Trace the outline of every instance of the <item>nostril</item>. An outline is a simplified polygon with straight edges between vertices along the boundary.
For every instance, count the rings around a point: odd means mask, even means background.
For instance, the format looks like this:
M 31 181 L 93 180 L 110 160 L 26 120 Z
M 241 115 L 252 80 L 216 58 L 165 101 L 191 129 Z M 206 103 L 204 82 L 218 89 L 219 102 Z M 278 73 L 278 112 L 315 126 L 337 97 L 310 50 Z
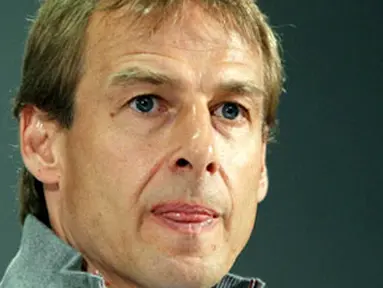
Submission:
M 213 174 L 217 172 L 218 168 L 218 166 L 214 163 L 210 163 L 209 165 L 208 163 L 207 170 L 210 174 Z
M 176 163 L 177 166 L 180 167 L 185 167 L 189 165 L 191 165 L 186 159 L 182 158 L 180 159 L 178 159 Z

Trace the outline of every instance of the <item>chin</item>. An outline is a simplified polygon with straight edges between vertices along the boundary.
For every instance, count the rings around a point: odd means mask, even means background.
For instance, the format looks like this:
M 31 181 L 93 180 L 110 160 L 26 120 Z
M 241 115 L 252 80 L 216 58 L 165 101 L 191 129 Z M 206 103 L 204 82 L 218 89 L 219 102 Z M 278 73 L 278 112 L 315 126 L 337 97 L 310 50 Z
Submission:
M 167 288 L 171 287 L 174 288 L 208 288 L 212 287 L 217 283 L 228 273 L 231 266 L 227 265 L 224 261 L 225 257 L 208 257 L 211 259 L 205 259 L 202 257 L 180 256 L 176 256 L 174 257 L 160 260 L 161 265 L 152 266 L 154 270 L 150 274 L 151 280 L 154 282 L 144 285 L 148 287 Z

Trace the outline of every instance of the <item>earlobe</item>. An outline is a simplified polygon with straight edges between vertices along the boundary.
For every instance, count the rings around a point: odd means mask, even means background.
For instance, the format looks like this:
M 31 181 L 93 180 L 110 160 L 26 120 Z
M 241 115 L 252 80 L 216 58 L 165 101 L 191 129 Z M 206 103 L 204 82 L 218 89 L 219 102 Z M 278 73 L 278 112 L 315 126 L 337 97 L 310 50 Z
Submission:
M 266 166 L 265 166 L 261 174 L 260 181 L 260 183 L 258 191 L 258 203 L 263 201 L 265 198 L 267 194 L 268 190 L 269 182 L 268 178 L 268 174 Z
M 21 153 L 25 166 L 34 177 L 44 184 L 53 184 L 57 183 L 59 178 L 58 159 L 54 149 L 57 136 L 57 125 L 47 119 L 46 114 L 33 107 L 25 107 L 20 114 L 20 145 Z
M 269 186 L 269 182 L 268 171 L 266 163 L 266 153 L 267 145 L 265 144 L 263 144 L 262 151 L 262 157 L 261 170 L 260 181 L 258 191 L 258 203 L 263 201 L 265 198 L 267 194 Z

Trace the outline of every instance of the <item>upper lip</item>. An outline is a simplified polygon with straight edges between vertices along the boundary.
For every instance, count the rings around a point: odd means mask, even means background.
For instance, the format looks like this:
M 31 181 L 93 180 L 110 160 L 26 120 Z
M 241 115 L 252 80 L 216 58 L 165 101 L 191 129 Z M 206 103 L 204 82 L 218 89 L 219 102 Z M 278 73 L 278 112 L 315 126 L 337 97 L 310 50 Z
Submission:
M 197 204 L 193 204 L 184 202 L 165 202 L 167 203 L 162 203 L 154 205 L 151 210 L 152 214 L 157 214 L 172 213 L 170 212 L 177 213 L 199 214 L 202 214 L 210 216 L 215 218 L 219 216 L 219 213 L 215 210 L 209 207 Z

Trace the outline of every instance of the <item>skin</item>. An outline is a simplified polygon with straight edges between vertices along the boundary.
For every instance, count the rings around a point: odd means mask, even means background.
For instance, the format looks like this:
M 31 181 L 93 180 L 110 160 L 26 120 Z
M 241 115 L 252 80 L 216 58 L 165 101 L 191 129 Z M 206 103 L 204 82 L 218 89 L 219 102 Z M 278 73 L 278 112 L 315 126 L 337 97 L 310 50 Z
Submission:
M 21 151 L 25 163 L 30 172 L 43 183 L 52 226 L 58 236 L 83 254 L 90 270 L 97 269 L 110 281 L 112 287 L 211 287 L 227 273 L 246 244 L 254 227 L 258 203 L 266 196 L 268 183 L 265 159 L 266 143 L 262 134 L 262 93 L 254 91 L 242 92 L 220 89 L 227 82 L 250 82 L 264 90 L 261 56 L 235 32 L 226 32 L 197 7 L 193 5 L 177 25 L 166 24 L 151 37 L 135 37 L 127 19 L 112 13 L 107 16 L 99 12 L 93 15 L 89 24 L 84 73 L 79 84 L 76 99 L 74 123 L 70 130 L 62 129 L 56 122 L 48 120 L 43 112 L 30 106 L 23 110 L 20 123 Z M 150 210 L 156 203 L 176 200 L 208 206 L 220 213 L 217 224 L 207 232 L 194 235 L 182 234 L 159 225 L 154 221 Z M 175 82 L 161 84 L 142 81 L 117 84 L 110 80 L 115 74 L 132 67 L 137 67 L 165 75 Z M 139 113 L 133 98 L 142 94 L 156 94 L 159 98 L 150 114 Z M 228 101 L 244 107 L 235 119 L 226 119 L 223 108 Z M 184 159 L 187 165 L 180 165 L 178 159 Z

